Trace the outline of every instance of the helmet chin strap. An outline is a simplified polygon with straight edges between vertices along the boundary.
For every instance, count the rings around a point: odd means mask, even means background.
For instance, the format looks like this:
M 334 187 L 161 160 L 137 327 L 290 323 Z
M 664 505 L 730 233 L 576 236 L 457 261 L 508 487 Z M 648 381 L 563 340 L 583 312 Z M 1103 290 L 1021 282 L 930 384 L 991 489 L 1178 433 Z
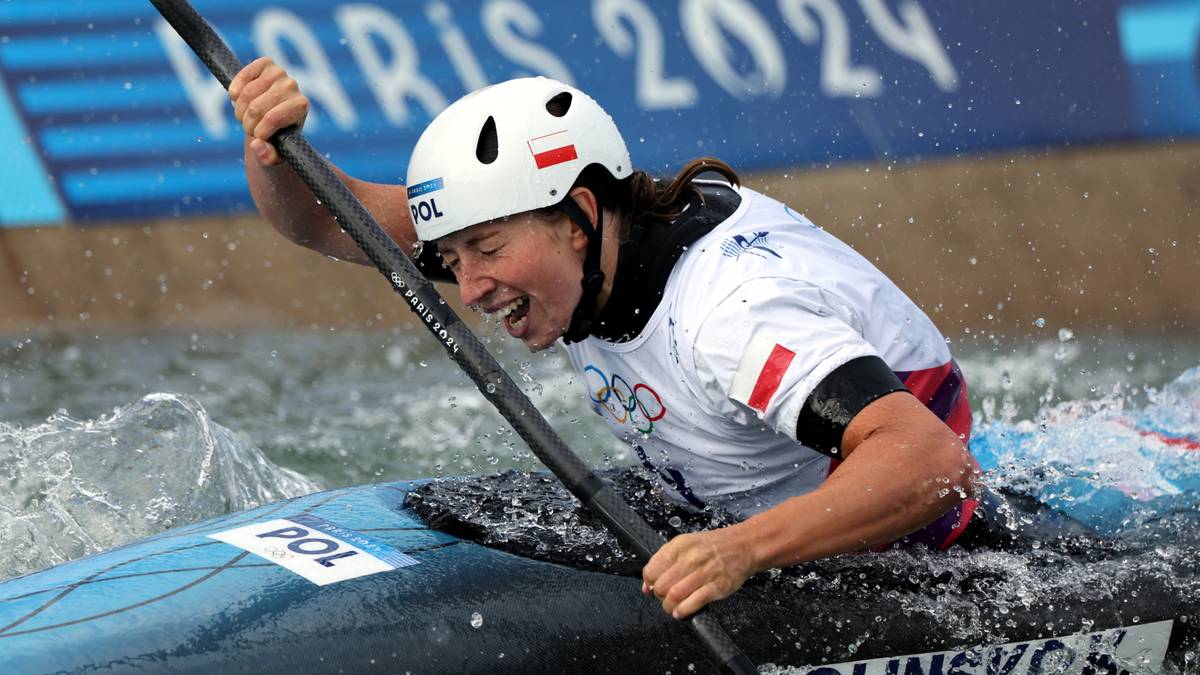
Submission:
M 583 267 L 583 276 L 581 281 L 582 293 L 580 300 L 574 311 L 570 323 L 562 337 L 565 343 L 570 344 L 584 340 L 589 336 L 592 323 L 596 313 L 597 300 L 605 279 L 604 273 L 600 267 L 603 224 L 603 211 L 597 204 L 597 221 L 594 228 L 573 198 L 569 195 L 560 202 L 559 206 L 588 237 L 588 247 Z

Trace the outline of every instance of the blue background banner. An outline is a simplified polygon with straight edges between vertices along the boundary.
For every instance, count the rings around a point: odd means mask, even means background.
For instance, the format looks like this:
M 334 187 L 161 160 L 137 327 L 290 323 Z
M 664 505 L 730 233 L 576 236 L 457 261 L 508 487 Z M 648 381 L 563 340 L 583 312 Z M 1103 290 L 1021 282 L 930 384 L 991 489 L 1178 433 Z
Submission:
M 694 156 L 715 155 L 744 170 L 868 161 L 973 156 L 997 150 L 1190 136 L 1200 133 L 1200 83 L 1197 76 L 1200 0 L 1054 0 L 966 3 L 949 0 L 621 0 L 486 0 L 356 3 L 292 0 L 266 5 L 235 0 L 193 0 L 244 61 L 266 53 L 285 65 L 314 104 L 306 132 L 314 145 L 351 174 L 373 181 L 401 182 L 412 144 L 433 115 L 468 90 L 512 77 L 541 73 L 571 82 L 593 95 L 613 115 L 626 137 L 636 165 L 656 173 L 669 173 Z M 0 206 L 0 224 L 79 223 L 252 210 L 241 169 L 241 135 L 224 91 L 143 0 L 9 0 L 0 3 L 0 64 L 7 96 L 0 96 L 0 147 L 19 149 L 0 171 L 6 198 Z

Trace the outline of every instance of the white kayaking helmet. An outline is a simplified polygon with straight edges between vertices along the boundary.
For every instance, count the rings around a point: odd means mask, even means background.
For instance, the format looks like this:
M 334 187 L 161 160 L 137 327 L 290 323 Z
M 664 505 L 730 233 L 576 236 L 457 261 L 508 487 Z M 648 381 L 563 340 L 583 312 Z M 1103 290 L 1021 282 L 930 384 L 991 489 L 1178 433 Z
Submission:
M 588 248 L 583 265 L 582 294 L 562 338 L 570 344 L 588 336 L 605 276 L 600 268 L 603 224 L 602 208 L 592 224 L 568 193 L 584 170 L 593 164 L 602 167 L 616 180 L 632 175 L 628 150 L 611 117 L 589 96 L 570 85 L 544 77 L 514 79 L 477 90 L 456 101 L 437 116 L 418 139 L 408 166 L 407 195 L 417 238 L 429 242 L 483 222 L 556 205 L 588 236 Z
M 544 77 L 513 79 L 474 91 L 449 106 L 436 117 L 417 140 L 408 168 L 407 189 L 414 226 L 420 240 L 431 241 L 479 223 L 557 204 L 565 198 L 584 168 L 599 163 L 617 180 L 631 174 L 629 152 L 611 117 L 588 95 L 570 85 Z

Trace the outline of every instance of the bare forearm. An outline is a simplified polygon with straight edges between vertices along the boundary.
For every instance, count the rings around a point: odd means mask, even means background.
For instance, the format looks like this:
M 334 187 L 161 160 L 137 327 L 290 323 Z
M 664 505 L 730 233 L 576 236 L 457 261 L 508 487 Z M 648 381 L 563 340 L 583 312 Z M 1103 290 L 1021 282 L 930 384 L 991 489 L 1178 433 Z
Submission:
M 738 534 L 752 550 L 758 571 L 870 548 L 897 539 L 932 522 L 972 492 L 972 464 L 965 448 L 950 434 L 938 434 L 935 440 L 916 444 L 899 434 L 881 433 L 864 442 L 819 489 L 787 501 L 734 527 L 740 530 Z
M 338 259 L 366 265 L 371 263 L 351 238 L 341 229 L 325 207 L 318 202 L 302 179 L 285 162 L 267 166 L 256 158 L 247 140 L 245 152 L 246 172 L 251 194 L 260 212 L 277 230 L 291 241 Z M 416 238 L 407 211 L 407 203 L 404 186 L 371 183 L 353 178 L 334 166 L 333 169 L 394 241 L 406 252 L 411 251 Z
M 281 163 L 270 166 L 263 165 L 249 148 L 251 138 L 247 137 L 244 151 L 247 180 L 253 200 L 261 215 L 284 236 L 296 243 L 315 248 L 329 237 L 329 232 L 338 228 L 327 210 L 318 203 L 305 183 L 287 164 Z
M 676 619 L 688 616 L 709 602 L 727 597 L 741 587 L 749 576 L 765 570 L 866 549 L 898 539 L 929 524 L 975 492 L 976 464 L 956 434 L 907 391 L 896 391 L 875 399 L 855 415 L 840 436 L 844 461 L 820 487 L 807 494 L 792 498 L 738 524 L 705 532 L 678 535 L 654 554 L 643 570 L 643 593 L 653 593 Z
M 283 161 L 268 141 L 279 130 L 292 126 L 303 126 L 309 106 L 308 101 L 299 91 L 297 83 L 269 58 L 263 56 L 245 67 L 231 80 L 229 90 L 235 114 L 246 133 L 244 151 L 247 179 L 253 199 L 260 212 L 279 232 L 292 241 L 327 255 L 367 265 L 368 260 L 349 236 L 343 232 L 326 208 L 319 204 L 303 180 Z M 403 185 L 370 183 L 352 178 L 334 167 L 335 171 L 391 238 L 406 251 L 411 251 L 416 236 L 409 216 L 406 191 Z

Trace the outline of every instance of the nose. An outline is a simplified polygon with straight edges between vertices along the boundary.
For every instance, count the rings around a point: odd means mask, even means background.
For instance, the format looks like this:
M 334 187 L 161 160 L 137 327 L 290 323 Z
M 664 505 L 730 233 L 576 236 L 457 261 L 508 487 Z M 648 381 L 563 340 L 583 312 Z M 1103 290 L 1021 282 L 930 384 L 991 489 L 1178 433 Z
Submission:
M 476 270 L 461 262 L 456 274 L 456 279 L 459 285 L 461 302 L 467 306 L 483 304 L 483 299 L 496 288 L 496 281 L 486 274 L 481 274 Z

